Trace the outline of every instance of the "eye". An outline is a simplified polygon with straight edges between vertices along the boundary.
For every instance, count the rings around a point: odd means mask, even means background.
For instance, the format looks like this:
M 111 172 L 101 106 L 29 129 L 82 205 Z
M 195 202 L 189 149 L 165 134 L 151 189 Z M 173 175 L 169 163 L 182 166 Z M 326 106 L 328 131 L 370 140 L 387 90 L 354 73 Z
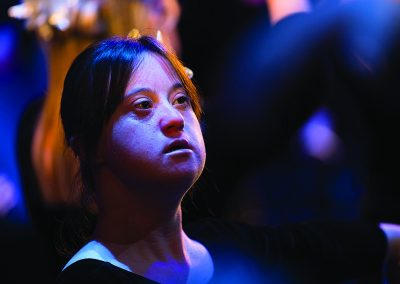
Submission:
M 183 93 L 180 93 L 175 96 L 173 101 L 173 105 L 182 107 L 186 107 L 191 106 L 190 99 L 190 98 L 187 94 Z
M 136 109 L 143 110 L 151 109 L 153 107 L 153 103 L 150 99 L 146 98 L 140 98 L 136 100 L 135 100 L 133 104 Z

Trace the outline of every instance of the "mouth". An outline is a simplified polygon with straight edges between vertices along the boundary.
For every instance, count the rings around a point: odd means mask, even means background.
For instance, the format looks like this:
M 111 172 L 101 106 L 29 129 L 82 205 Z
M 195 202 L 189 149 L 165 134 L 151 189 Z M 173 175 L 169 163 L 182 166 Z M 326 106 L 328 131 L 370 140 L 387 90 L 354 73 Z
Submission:
M 166 147 L 164 149 L 163 153 L 167 154 L 173 152 L 183 150 L 192 150 L 192 148 L 186 139 L 178 139 L 176 140 L 175 140 L 170 144 Z

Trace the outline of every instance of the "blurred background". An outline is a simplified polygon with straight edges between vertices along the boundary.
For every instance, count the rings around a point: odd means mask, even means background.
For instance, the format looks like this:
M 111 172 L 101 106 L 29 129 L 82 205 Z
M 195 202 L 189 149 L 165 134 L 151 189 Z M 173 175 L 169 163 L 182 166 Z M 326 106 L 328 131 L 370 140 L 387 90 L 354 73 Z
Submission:
M 356 88 L 347 70 L 358 70 L 360 61 L 354 66 L 332 63 L 324 70 L 323 88 L 319 69 L 289 82 L 293 88 L 281 88 L 269 73 L 286 72 L 294 61 L 279 60 L 269 69 L 256 68 L 269 49 L 268 35 L 272 27 L 268 1 L 260 0 L 64 0 L 30 0 L 22 1 L 2 0 L 0 6 L 0 249 L 8 257 L 1 257 L 1 277 L 15 283 L 27 276 L 38 277 L 41 283 L 52 280 L 65 263 L 66 257 L 57 249 L 65 215 L 79 206 L 79 193 L 73 190 L 77 162 L 64 146 L 58 111 L 63 79 L 74 57 L 90 43 L 110 35 L 126 35 L 134 26 L 144 34 L 153 34 L 160 29 L 164 43 L 178 54 L 186 66 L 195 72 L 193 78 L 203 98 L 204 114 L 203 127 L 208 153 L 207 167 L 203 176 L 184 202 L 184 221 L 189 222 L 199 217 L 216 216 L 258 225 L 275 225 L 313 220 L 356 220 L 400 222 L 397 164 L 400 153 L 394 131 L 399 121 L 398 98 L 392 94 L 393 88 L 376 90 L 380 83 L 370 88 Z M 285 40 L 274 40 L 275 44 L 288 54 L 303 58 L 300 48 L 285 46 Z M 309 9 L 316 9 L 325 2 L 337 1 L 311 1 Z M 264 73 L 267 79 L 255 82 Z

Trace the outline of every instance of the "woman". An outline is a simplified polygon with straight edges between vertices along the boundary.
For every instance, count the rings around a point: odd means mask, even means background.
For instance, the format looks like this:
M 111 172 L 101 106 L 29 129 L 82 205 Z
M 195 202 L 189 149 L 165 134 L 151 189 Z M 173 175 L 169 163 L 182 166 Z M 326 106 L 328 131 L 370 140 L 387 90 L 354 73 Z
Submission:
M 164 283 L 253 283 L 269 281 L 273 283 L 335 283 L 343 280 L 354 279 L 374 271 L 380 271 L 385 259 L 398 261 L 400 252 L 398 227 L 385 224 L 379 226 L 364 224 L 318 224 L 287 226 L 280 228 L 259 228 L 213 220 L 202 221 L 183 230 L 180 202 L 185 194 L 201 175 L 205 161 L 205 149 L 199 122 L 201 110 L 196 89 L 178 59 L 153 38 L 137 35 L 133 38 L 111 38 L 90 46 L 75 59 L 66 77 L 61 104 L 61 115 L 67 143 L 73 150 L 79 161 L 82 185 L 90 210 L 95 210 L 97 220 L 88 241 L 68 262 L 58 278 L 58 283 L 150 283 L 154 281 Z
M 209 266 L 208 274 L 212 271 L 211 258 L 203 246 L 187 237 L 182 230 L 180 203 L 184 194 L 200 176 L 205 160 L 205 150 L 198 119 L 200 108 L 194 87 L 175 57 L 164 51 L 150 39 L 145 37 L 137 40 L 115 40 L 106 41 L 89 49 L 78 57 L 67 77 L 62 100 L 62 117 L 67 139 L 79 158 L 85 187 L 96 192 L 95 197 L 99 212 L 99 218 L 94 234 L 97 241 L 91 243 L 73 258 L 72 262 L 84 256 L 95 247 L 103 252 L 109 245 L 118 250 L 123 249 L 120 244 L 132 244 L 128 250 L 140 252 L 137 259 L 129 258 L 129 262 L 117 261 L 119 267 L 135 267 L 136 273 L 163 282 L 173 270 L 178 268 L 184 273 L 173 276 L 177 283 L 187 278 L 189 270 L 187 261 L 193 263 L 195 259 L 200 259 Z M 159 274 L 157 270 L 147 275 L 147 271 L 153 262 L 160 257 L 167 260 L 161 268 L 165 273 Z M 93 91 L 98 94 L 94 86 L 98 91 L 110 89 L 110 93 L 100 94 L 107 102 L 106 109 L 102 109 L 104 102 L 89 97 Z M 88 99 L 92 100 L 88 110 L 82 103 Z M 153 243 L 155 251 L 147 251 L 149 242 Z M 197 277 L 205 271 L 195 271 L 190 277 Z M 109 65 L 111 58 L 120 62 L 115 65 Z M 98 146 L 93 148 L 92 140 Z M 89 71 L 98 69 L 94 74 Z M 115 205 L 122 210 L 115 210 Z M 147 257 L 140 257 L 143 252 Z
M 179 53 L 180 41 L 176 31 L 180 13 L 180 7 L 176 0 L 141 1 L 143 0 L 103 1 L 76 1 L 72 4 L 59 1 L 51 6 L 49 1 L 34 1 L 37 5 L 49 8 L 41 10 L 40 17 L 46 20 L 34 21 L 39 14 L 35 13 L 27 21 L 41 23 L 45 26 L 36 29 L 44 45 L 49 65 L 49 84 L 46 93 L 28 104 L 19 122 L 17 147 L 20 173 L 24 191 L 24 196 L 35 227 L 48 245 L 55 258 L 53 271 L 57 272 L 64 266 L 66 259 L 56 251 L 61 245 L 54 242 L 54 236 L 59 235 L 64 228 L 60 221 L 67 215 L 72 214 L 79 209 L 80 192 L 71 190 L 75 185 L 75 177 L 77 173 L 77 162 L 70 149 L 65 148 L 63 131 L 59 114 L 62 87 L 65 76 L 72 61 L 82 50 L 95 40 L 110 35 L 126 35 L 132 26 L 139 27 L 145 32 L 151 32 L 155 30 L 161 30 L 163 34 L 163 39 L 168 47 Z M 57 14 L 57 9 L 75 11 L 65 14 L 70 25 L 67 30 L 60 31 L 50 18 Z M 42 34 L 44 30 L 48 33 Z

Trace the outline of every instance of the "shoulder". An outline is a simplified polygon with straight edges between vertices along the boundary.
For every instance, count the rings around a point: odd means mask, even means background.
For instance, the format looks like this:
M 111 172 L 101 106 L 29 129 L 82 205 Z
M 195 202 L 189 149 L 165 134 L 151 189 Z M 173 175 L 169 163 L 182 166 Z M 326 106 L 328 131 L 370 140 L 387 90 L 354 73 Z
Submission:
M 127 271 L 132 272 L 130 268 L 126 265 L 117 260 L 111 252 L 101 243 L 93 240 L 89 242 L 85 245 L 68 261 L 63 270 L 67 269 L 71 265 L 81 260 L 96 260 L 108 263 L 119 268 Z
M 141 276 L 125 270 L 118 267 L 108 262 L 95 259 L 82 259 L 73 263 L 60 273 L 57 279 L 57 284 L 80 283 L 133 283 L 131 284 L 140 283 L 157 283 Z

